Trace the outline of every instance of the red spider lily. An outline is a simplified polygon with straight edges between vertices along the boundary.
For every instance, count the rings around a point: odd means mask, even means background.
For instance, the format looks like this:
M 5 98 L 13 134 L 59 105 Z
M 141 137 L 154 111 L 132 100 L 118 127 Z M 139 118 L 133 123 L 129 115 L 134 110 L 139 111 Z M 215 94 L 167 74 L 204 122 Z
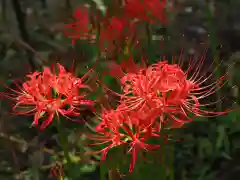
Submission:
M 89 15 L 86 7 L 81 7 L 83 8 L 77 8 L 74 13 L 73 16 L 76 22 L 70 24 L 66 24 L 64 34 L 72 39 L 72 45 L 74 45 L 76 39 L 80 39 L 85 40 L 93 37 L 93 34 L 90 34 L 90 33 L 89 29 L 90 31 Z
M 136 18 L 140 20 L 150 22 L 152 23 L 156 21 L 160 21 L 163 23 L 167 23 L 167 21 L 164 12 L 164 8 L 166 4 L 166 0 L 161 0 L 163 1 L 157 0 L 125 0 L 124 11 L 128 17 L 136 19 L 134 18 Z
M 59 116 L 59 113 L 65 117 L 69 118 L 69 116 L 79 116 L 80 114 L 79 110 L 80 110 L 79 106 L 83 105 L 87 105 L 92 106 L 94 102 L 90 100 L 85 100 L 86 94 L 80 94 L 78 89 L 87 89 L 92 90 L 87 85 L 83 84 L 83 78 L 79 78 L 75 77 L 72 73 L 66 72 L 65 68 L 61 65 L 57 63 L 58 70 L 58 74 L 51 72 L 50 68 L 46 67 L 44 68 L 43 72 L 34 72 L 33 74 L 27 75 L 28 80 L 23 83 L 22 87 L 18 86 L 19 90 L 9 89 L 15 93 L 13 94 L 7 93 L 2 95 L 10 98 L 16 102 L 16 104 L 13 108 L 14 112 L 18 114 L 27 115 L 34 115 L 34 120 L 32 124 L 37 126 L 39 123 L 39 119 L 43 119 L 43 122 L 40 127 L 40 131 L 44 129 L 52 122 L 55 115 Z
M 126 40 L 131 38 L 132 37 L 134 32 L 135 32 L 135 25 L 127 19 L 122 17 L 107 17 L 105 22 L 102 23 L 102 26 L 100 36 L 100 43 L 101 49 L 103 49 L 107 51 L 111 51 L 115 48 L 117 47 L 121 47 Z
M 99 141 L 95 143 L 90 145 L 93 145 L 110 144 L 105 147 L 105 148 L 99 151 L 93 152 L 96 153 L 102 153 L 102 161 L 104 161 L 109 150 L 114 147 L 117 146 L 121 145 L 125 143 L 123 140 L 123 135 L 119 133 L 119 129 L 121 125 L 123 120 L 123 116 L 120 113 L 120 112 L 113 110 L 109 110 L 103 109 L 103 111 L 100 118 L 101 122 L 96 126 L 95 131 L 95 132 L 99 134 L 98 136 L 89 135 L 88 138 L 88 139 L 96 141 Z
M 123 112 L 116 110 L 104 110 L 104 111 L 101 117 L 101 121 L 96 128 L 96 132 L 100 135 L 89 135 L 88 137 L 90 140 L 99 141 L 95 143 L 89 145 L 94 145 L 109 144 L 101 150 L 92 153 L 102 153 L 102 161 L 104 161 L 109 150 L 114 147 L 122 145 L 128 145 L 129 147 L 128 152 L 132 154 L 132 158 L 129 170 L 131 172 L 133 171 L 137 158 L 137 153 L 141 150 L 149 151 L 160 147 L 159 145 L 155 145 L 144 143 L 151 137 L 160 137 L 155 132 L 154 128 L 149 127 L 147 128 L 137 125 L 146 121 L 149 121 L 149 119 L 155 119 L 150 117 L 145 114 L 145 117 L 139 117 L 142 115 L 139 115 L 134 112 L 127 112 L 123 113 Z
M 124 72 L 124 66 L 122 69 L 120 65 L 115 64 L 110 72 L 114 72 L 113 76 L 117 77 L 120 81 L 123 90 L 123 94 L 114 93 L 121 97 L 120 103 L 125 105 L 118 110 L 125 111 L 135 111 L 139 113 L 144 112 L 144 110 L 149 108 L 158 110 L 159 115 L 162 123 L 167 121 L 170 122 L 174 122 L 174 126 L 178 127 L 184 124 L 184 123 L 192 121 L 197 116 L 206 117 L 210 117 L 224 114 L 232 110 L 230 109 L 220 112 L 216 112 L 208 110 L 203 110 L 202 107 L 212 105 L 210 104 L 202 104 L 200 100 L 213 94 L 226 83 L 227 73 L 218 80 L 208 85 L 203 86 L 212 76 L 213 74 L 205 78 L 199 74 L 204 61 L 204 55 L 198 63 L 189 60 L 189 67 L 185 73 L 180 65 L 184 63 L 180 60 L 178 64 L 170 64 L 166 61 L 162 61 L 145 68 L 140 68 L 138 72 L 136 72 L 136 64 L 134 67 L 135 70 L 131 72 Z M 167 115 L 167 120 L 163 120 Z M 160 123 L 157 127 L 161 127 Z
M 130 141 L 129 145 L 130 145 L 129 153 L 130 151 L 132 154 L 132 158 L 129 170 L 129 172 L 132 172 L 134 168 L 137 159 L 138 153 L 139 151 L 143 149 L 143 150 L 147 151 L 156 149 L 160 148 L 160 145 L 153 145 L 147 144 L 143 141 L 145 141 L 150 137 L 146 136 L 141 136 L 141 133 L 139 129 L 137 127 L 136 132 L 137 133 L 133 133 L 131 129 L 130 130 L 127 126 L 123 126 L 123 128 L 128 135 L 128 141 Z

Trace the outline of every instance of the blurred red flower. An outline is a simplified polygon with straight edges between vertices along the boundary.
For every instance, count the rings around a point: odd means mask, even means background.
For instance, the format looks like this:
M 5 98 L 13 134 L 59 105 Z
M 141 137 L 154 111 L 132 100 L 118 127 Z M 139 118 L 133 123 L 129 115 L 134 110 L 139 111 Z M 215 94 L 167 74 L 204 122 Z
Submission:
M 75 20 L 75 22 L 74 23 L 66 24 L 65 27 L 64 34 L 68 37 L 72 39 L 72 45 L 74 45 L 75 41 L 78 39 L 86 40 L 88 39 L 93 40 L 91 39 L 95 36 L 94 35 L 90 33 L 90 29 L 91 25 L 89 21 L 89 15 L 86 7 L 80 7 L 82 8 L 77 8 L 74 13 L 73 16 Z
M 127 40 L 131 38 L 134 34 L 135 30 L 135 24 L 127 19 L 123 17 L 107 17 L 105 21 L 104 20 L 101 27 L 100 38 L 100 46 L 103 51 L 113 51 L 113 49 L 118 48 L 124 46 Z
M 166 0 L 125 0 L 124 11 L 128 17 L 135 19 L 138 19 L 142 21 L 151 22 L 151 23 L 159 21 L 165 24 L 167 23 L 167 21 L 164 10 L 166 4 Z

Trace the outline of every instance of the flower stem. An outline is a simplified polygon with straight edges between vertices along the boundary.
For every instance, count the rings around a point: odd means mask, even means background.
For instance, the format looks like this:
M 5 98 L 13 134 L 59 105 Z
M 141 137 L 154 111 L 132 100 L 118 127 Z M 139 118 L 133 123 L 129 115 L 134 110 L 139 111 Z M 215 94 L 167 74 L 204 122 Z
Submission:
M 72 164 L 71 163 L 71 159 L 68 152 L 68 141 L 66 137 L 68 136 L 64 136 L 62 128 L 61 122 L 62 121 L 58 120 L 57 127 L 59 134 L 59 139 L 63 149 L 64 153 L 64 157 L 66 158 L 67 164 L 68 165 Z
M 151 42 L 152 38 L 151 35 L 151 31 L 150 24 L 148 23 L 146 23 L 146 33 L 148 42 L 148 46 L 151 46 Z
M 147 54 L 148 58 L 150 61 L 151 63 L 154 59 L 154 50 L 152 44 L 152 36 L 150 23 L 146 23 L 146 28 L 145 26 L 146 30 L 147 42 L 148 47 L 147 48 Z

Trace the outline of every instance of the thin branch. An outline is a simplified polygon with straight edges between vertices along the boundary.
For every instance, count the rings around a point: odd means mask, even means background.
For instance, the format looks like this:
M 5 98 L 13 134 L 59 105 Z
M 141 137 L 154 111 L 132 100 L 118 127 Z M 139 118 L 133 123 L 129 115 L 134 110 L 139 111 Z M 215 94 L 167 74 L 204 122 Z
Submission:
M 25 19 L 26 15 L 25 14 L 22 10 L 20 5 L 19 0 L 12 0 L 12 5 L 15 12 L 16 18 L 18 23 L 18 27 L 20 32 L 21 37 L 25 42 L 29 43 L 30 41 L 29 35 L 27 30 L 26 27 L 26 23 Z M 30 66 L 32 71 L 36 68 L 35 65 L 33 58 L 33 54 L 32 52 L 28 52 L 29 55 L 28 60 Z

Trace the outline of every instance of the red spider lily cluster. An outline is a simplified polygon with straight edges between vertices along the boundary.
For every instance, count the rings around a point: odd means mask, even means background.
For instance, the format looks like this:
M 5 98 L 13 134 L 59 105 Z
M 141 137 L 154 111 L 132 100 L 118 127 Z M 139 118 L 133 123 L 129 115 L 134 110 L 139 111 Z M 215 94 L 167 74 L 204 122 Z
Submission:
M 203 104 L 201 100 L 213 94 L 226 83 L 227 73 L 215 81 L 206 85 L 206 84 L 214 74 L 206 76 L 200 74 L 204 60 L 204 56 L 198 62 L 190 60 L 186 71 L 183 70 L 183 59 L 176 62 L 169 63 L 165 58 L 157 63 L 149 65 L 137 65 L 131 56 L 127 60 L 122 62 L 120 65 L 114 62 L 108 63 L 110 70 L 110 74 L 117 79 L 121 87 L 122 93 L 116 93 L 104 86 L 109 91 L 116 95 L 120 98 L 117 108 L 107 108 L 102 105 L 102 110 L 99 116 L 100 121 L 95 128 L 96 135 L 89 135 L 89 139 L 97 142 L 92 145 L 101 145 L 106 144 L 106 147 L 94 153 L 102 153 L 102 160 L 104 160 L 109 150 L 117 146 L 126 145 L 128 148 L 128 152 L 132 154 L 132 158 L 129 171 L 133 171 L 139 152 L 152 150 L 160 148 L 161 145 L 151 144 L 150 139 L 161 137 L 161 130 L 165 128 L 180 128 L 186 123 L 190 122 L 197 117 L 210 117 L 223 114 L 231 110 L 227 110 L 222 112 L 208 111 L 203 109 L 212 104 Z M 70 119 L 71 116 L 80 116 L 80 108 L 82 105 L 93 106 L 95 102 L 91 100 L 86 99 L 86 95 L 78 90 L 83 89 L 91 92 L 92 90 L 84 81 L 86 75 L 81 78 L 77 77 L 71 73 L 66 71 L 62 65 L 57 64 L 58 72 L 49 68 L 45 67 L 42 72 L 35 72 L 27 76 L 28 80 L 23 83 L 19 90 L 10 89 L 16 94 L 3 94 L 15 101 L 14 111 L 19 114 L 30 115 L 34 115 L 33 125 L 38 125 L 40 120 L 42 121 L 40 128 L 42 130 L 50 124 L 55 116 L 61 115 Z M 112 15 L 109 11 L 104 18 L 94 17 L 98 22 L 98 26 L 90 21 L 90 16 L 86 7 L 78 8 L 73 15 L 75 22 L 65 26 L 65 35 L 71 38 L 73 45 L 77 39 L 88 40 L 92 43 L 97 43 L 97 38 L 99 41 L 99 46 L 102 51 L 112 51 L 126 47 L 126 41 L 131 41 L 129 46 L 135 44 L 136 28 L 138 22 L 144 22 L 153 23 L 158 22 L 167 23 L 165 16 L 164 9 L 166 5 L 166 0 L 126 0 L 119 4 L 119 14 Z
M 85 105 L 91 106 L 95 103 L 90 100 L 85 100 L 86 94 L 80 94 L 78 89 L 86 89 L 91 90 L 89 86 L 88 86 L 83 83 L 84 77 L 80 78 L 76 77 L 70 72 L 66 72 L 65 68 L 61 65 L 57 64 L 58 69 L 58 73 L 52 72 L 50 68 L 46 67 L 43 70 L 43 72 L 35 72 L 31 74 L 27 75 L 28 80 L 23 83 L 21 88 L 18 84 L 19 90 L 9 89 L 16 93 L 7 93 L 3 94 L 16 102 L 16 104 L 13 109 L 15 113 L 25 115 L 34 115 L 34 120 L 32 125 L 39 125 L 39 120 L 43 121 L 40 127 L 40 131 L 44 129 L 52 122 L 55 115 L 59 116 L 59 114 L 67 118 L 70 116 L 80 116 L 80 106 Z
M 200 70 L 204 59 L 202 58 L 199 64 L 196 65 L 192 62 L 189 63 L 189 68 L 184 72 L 181 66 L 181 61 L 177 64 L 170 64 L 165 60 L 159 62 L 146 67 L 138 67 L 131 58 L 120 65 L 114 64 L 110 73 L 118 79 L 122 88 L 122 95 L 111 91 L 120 97 L 120 102 L 117 108 L 108 110 L 104 108 L 100 117 L 100 121 L 95 130 L 99 135 L 88 137 L 91 139 L 99 142 L 92 145 L 109 144 L 103 149 L 97 152 L 102 152 L 102 160 L 104 160 L 108 151 L 114 147 L 126 144 L 129 146 L 129 151 L 132 155 L 132 159 L 129 171 L 132 172 L 138 156 L 138 152 L 142 150 L 147 151 L 160 148 L 160 145 L 150 144 L 147 143 L 149 139 L 159 137 L 162 128 L 178 128 L 198 117 L 209 117 L 223 114 L 229 111 L 219 112 L 214 112 L 201 109 L 201 107 L 211 105 L 200 103 L 200 100 L 211 95 L 224 85 L 227 74 L 226 74 L 213 83 L 206 85 L 203 84 L 212 76 L 205 78 L 199 75 Z M 132 65 L 128 69 L 124 64 Z

